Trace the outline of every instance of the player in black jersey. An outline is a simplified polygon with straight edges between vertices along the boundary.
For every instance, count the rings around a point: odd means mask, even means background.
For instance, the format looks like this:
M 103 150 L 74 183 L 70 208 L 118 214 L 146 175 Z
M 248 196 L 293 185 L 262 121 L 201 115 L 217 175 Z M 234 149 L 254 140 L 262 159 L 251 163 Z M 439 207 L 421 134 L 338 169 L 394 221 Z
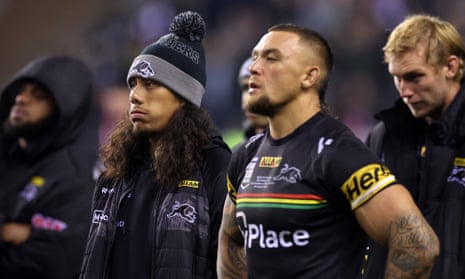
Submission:
M 380 161 L 350 130 L 324 112 L 324 96 L 332 65 L 332 55 L 328 43 L 317 32 L 291 24 L 281 24 L 270 28 L 257 44 L 252 53 L 253 60 L 250 69 L 248 110 L 268 116 L 269 126 L 264 133 L 253 137 L 234 154 L 228 172 L 228 186 L 229 196 L 225 204 L 221 229 L 218 262 L 218 276 L 224 278 L 362 278 L 365 264 L 364 253 L 367 235 L 389 249 L 385 273 L 386 278 L 427 278 L 439 250 L 437 237 L 416 206 L 409 193 Z

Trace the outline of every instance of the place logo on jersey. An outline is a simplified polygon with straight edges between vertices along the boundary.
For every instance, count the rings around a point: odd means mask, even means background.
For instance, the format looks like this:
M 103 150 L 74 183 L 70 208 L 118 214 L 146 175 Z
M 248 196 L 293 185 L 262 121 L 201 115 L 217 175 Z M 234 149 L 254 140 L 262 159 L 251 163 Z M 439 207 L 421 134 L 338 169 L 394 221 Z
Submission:
M 58 219 L 53 218 L 48 216 L 45 216 L 39 213 L 37 213 L 32 216 L 31 222 L 33 227 L 38 229 L 49 230 L 57 232 L 61 232 L 67 228 L 67 223 Z
M 200 182 L 197 180 L 182 180 L 178 185 L 178 187 L 187 187 L 191 188 L 198 189 L 199 187 Z
M 191 205 L 187 203 L 182 203 L 178 201 L 175 201 L 174 205 L 172 206 L 171 210 L 167 215 L 168 218 L 179 217 L 184 220 L 190 223 L 194 223 L 197 218 L 197 212 L 195 208 Z
M 38 193 L 38 189 L 44 185 L 45 183 L 45 178 L 44 178 L 40 176 L 35 176 L 31 178 L 31 179 L 22 190 L 19 194 L 20 197 L 27 201 L 30 201 L 36 197 Z
M 456 182 L 462 185 L 463 186 L 465 186 L 465 158 L 456 157 L 454 160 L 454 164 L 453 169 L 452 169 L 450 174 L 447 179 L 448 182 Z
M 274 157 L 276 156 L 262 156 L 260 159 L 259 163 L 259 167 L 264 168 L 278 168 L 282 160 L 282 157 L 280 156 Z
M 350 202 L 353 210 L 359 207 L 378 192 L 396 180 L 395 179 L 394 175 L 392 175 L 387 167 L 380 164 L 370 164 L 361 168 L 352 174 L 343 184 L 340 188 Z
M 286 163 L 280 171 L 280 172 L 277 176 L 273 177 L 273 180 L 276 181 L 283 180 L 289 183 L 295 183 L 301 180 L 302 179 L 301 172 L 298 168 L 294 167 L 288 167 L 290 166 Z
M 280 248 L 303 247 L 310 244 L 311 237 L 309 232 L 303 229 L 291 230 L 278 230 L 268 229 L 262 224 L 258 224 L 248 223 L 244 212 L 238 211 L 236 214 L 236 219 L 244 239 L 244 246 L 247 248 L 254 248 L 271 249 Z

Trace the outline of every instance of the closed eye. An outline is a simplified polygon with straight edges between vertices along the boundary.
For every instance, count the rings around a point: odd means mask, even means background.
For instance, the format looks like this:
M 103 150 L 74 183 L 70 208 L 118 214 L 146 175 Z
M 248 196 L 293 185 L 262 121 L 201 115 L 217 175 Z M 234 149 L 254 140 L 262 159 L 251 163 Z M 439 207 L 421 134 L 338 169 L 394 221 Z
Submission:
M 420 78 L 424 76 L 424 74 L 423 73 L 415 72 L 410 72 L 412 73 L 408 73 L 402 76 L 402 80 L 403 79 L 407 82 L 418 82 Z

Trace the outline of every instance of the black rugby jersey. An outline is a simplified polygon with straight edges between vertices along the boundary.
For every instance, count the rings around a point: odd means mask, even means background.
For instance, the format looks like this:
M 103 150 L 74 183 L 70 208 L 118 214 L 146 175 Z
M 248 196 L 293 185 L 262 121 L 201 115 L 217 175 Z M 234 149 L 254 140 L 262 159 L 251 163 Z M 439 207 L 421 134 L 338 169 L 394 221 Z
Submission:
M 342 124 L 336 120 L 322 113 L 318 113 L 288 136 L 282 139 L 274 140 L 266 132 L 253 138 L 233 155 L 229 170 L 228 185 L 229 194 L 236 204 L 236 217 L 244 238 L 249 278 L 356 278 L 360 276 L 364 262 L 363 257 L 366 240 L 366 236 L 357 223 L 353 211 L 383 189 L 395 182 L 395 178 L 373 153 Z

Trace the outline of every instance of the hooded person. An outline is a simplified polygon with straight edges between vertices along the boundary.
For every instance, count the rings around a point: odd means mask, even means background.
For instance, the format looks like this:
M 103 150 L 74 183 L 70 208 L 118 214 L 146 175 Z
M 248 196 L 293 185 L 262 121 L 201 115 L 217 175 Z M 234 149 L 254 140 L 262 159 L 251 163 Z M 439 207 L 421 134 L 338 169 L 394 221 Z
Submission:
M 2 279 L 17 278 L 77 278 L 88 228 L 88 222 L 93 186 L 91 170 L 97 156 L 91 154 L 97 145 L 97 129 L 88 129 L 93 125 L 84 126 L 90 117 L 92 88 L 91 83 L 91 73 L 87 66 L 77 59 L 63 56 L 46 56 L 34 60 L 21 69 L 3 89 L 0 96 L 0 273 Z
M 226 171 L 230 156 L 230 151 L 215 128 L 209 115 L 201 106 L 206 84 L 205 57 L 202 41 L 205 31 L 205 23 L 198 13 L 189 11 L 178 14 L 170 25 L 169 32 L 142 50 L 141 54 L 135 57 L 129 69 L 127 79 L 129 90 L 129 115 L 114 129 L 101 153 L 105 169 L 97 182 L 92 209 L 93 215 L 80 279 L 108 278 L 216 278 L 216 262 L 218 233 L 226 191 Z

